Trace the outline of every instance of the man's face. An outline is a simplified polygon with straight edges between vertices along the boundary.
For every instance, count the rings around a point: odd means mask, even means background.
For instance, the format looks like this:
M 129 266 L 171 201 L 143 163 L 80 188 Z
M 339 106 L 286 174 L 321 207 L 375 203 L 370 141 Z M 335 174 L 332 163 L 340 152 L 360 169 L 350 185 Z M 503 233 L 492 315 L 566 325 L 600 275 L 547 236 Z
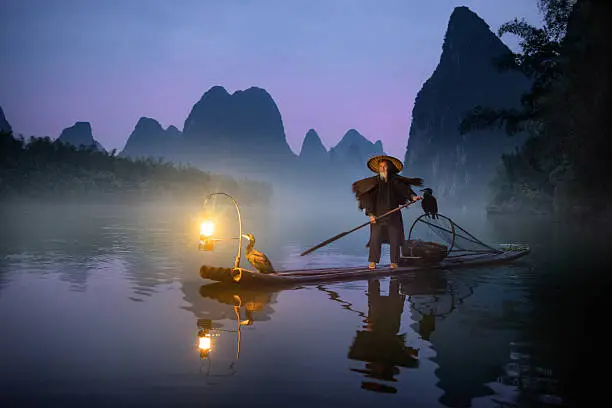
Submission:
M 386 161 L 381 161 L 379 165 L 379 174 L 384 178 L 386 178 L 387 174 L 388 166 Z

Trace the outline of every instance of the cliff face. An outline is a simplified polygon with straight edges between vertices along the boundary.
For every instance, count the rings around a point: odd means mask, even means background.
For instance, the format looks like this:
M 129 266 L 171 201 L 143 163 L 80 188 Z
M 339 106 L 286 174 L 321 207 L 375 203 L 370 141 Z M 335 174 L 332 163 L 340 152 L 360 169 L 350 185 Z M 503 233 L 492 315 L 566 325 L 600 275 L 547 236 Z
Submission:
M 299 157 L 301 162 L 308 164 L 326 164 L 329 160 L 329 153 L 325 148 L 318 134 L 314 129 L 310 129 L 306 134 L 302 146 Z
M 93 147 L 98 150 L 104 151 L 104 149 L 93 137 L 91 125 L 89 122 L 76 122 L 73 126 L 64 129 L 57 140 L 59 142 L 72 145 L 78 148 L 84 147 L 85 148 Z
M 136 158 L 143 157 L 157 157 L 168 158 L 178 145 L 180 141 L 181 132 L 174 126 L 170 126 L 165 131 L 162 127 L 156 120 L 149 118 L 141 117 L 137 123 L 134 130 L 130 135 L 123 150 L 120 155 L 121 156 Z
M 327 151 L 315 130 L 311 129 L 306 134 L 298 160 L 299 173 L 294 176 L 294 181 L 305 189 L 308 187 L 320 192 L 321 188 L 326 188 L 326 194 L 338 194 L 351 196 L 350 185 L 356 180 L 373 175 L 366 165 L 367 160 L 374 155 L 384 154 L 381 141 L 372 142 L 366 138 L 355 129 L 349 129 L 337 144 Z
M 9 123 L 6 118 L 4 113 L 2 109 L 2 107 L 0 107 L 0 131 L 4 131 L 8 132 L 12 131 L 12 129 Z
M 509 137 L 500 129 L 489 130 L 460 135 L 458 128 L 461 121 L 474 106 L 479 105 L 495 108 L 518 107 L 521 95 L 529 89 L 529 80 L 518 72 L 500 72 L 494 65 L 494 59 L 510 51 L 489 28 L 483 20 L 466 7 L 456 7 L 451 16 L 445 37 L 439 64 L 430 78 L 426 81 L 415 100 L 407 149 L 404 161 L 407 170 L 411 176 L 423 178 L 426 186 L 431 187 L 437 197 L 450 202 L 467 204 L 466 197 L 472 197 L 473 203 L 484 208 L 489 192 L 489 184 L 495 173 L 496 168 L 501 162 L 501 154 L 512 150 L 523 142 L 524 136 Z
M 372 173 L 367 169 L 366 164 L 367 160 L 373 156 L 385 154 L 380 139 L 373 143 L 362 135 L 355 129 L 349 129 L 337 145 L 330 149 L 330 156 L 331 162 L 335 167 L 340 169 L 356 180 L 360 178 L 372 175 Z
M 277 105 L 266 90 L 255 87 L 229 94 L 223 87 L 215 86 L 205 93 L 195 105 L 186 119 L 183 130 L 184 150 L 189 150 L 190 160 L 213 165 L 216 169 L 226 169 L 230 171 L 242 169 L 253 174 L 275 172 L 279 167 L 293 164 L 296 158 L 286 141 L 283 123 Z

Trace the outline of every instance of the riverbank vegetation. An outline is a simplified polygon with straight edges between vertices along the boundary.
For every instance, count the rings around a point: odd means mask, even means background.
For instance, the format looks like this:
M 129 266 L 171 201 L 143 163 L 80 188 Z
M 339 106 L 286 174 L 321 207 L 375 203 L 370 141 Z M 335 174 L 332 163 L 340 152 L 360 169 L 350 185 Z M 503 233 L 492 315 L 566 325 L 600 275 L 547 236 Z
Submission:
M 464 133 L 492 126 L 502 126 L 509 135 L 527 131 L 528 138 L 520 150 L 502 157 L 502 165 L 493 183 L 495 193 L 490 208 L 500 212 L 532 211 L 584 216 L 610 214 L 612 187 L 607 180 L 612 149 L 606 140 L 610 127 L 611 86 L 610 81 L 612 44 L 609 40 L 612 28 L 609 23 L 612 13 L 612 3 L 592 0 L 538 0 L 544 19 L 544 27 L 538 28 L 516 19 L 501 26 L 497 35 L 514 34 L 520 38 L 521 51 L 495 63 L 502 69 L 518 69 L 532 79 L 532 90 L 522 97 L 520 110 L 496 110 L 478 106 L 463 120 L 460 130 Z
M 158 201 L 185 203 L 200 202 L 209 193 L 217 191 L 227 192 L 244 204 L 264 204 L 269 202 L 272 194 L 272 187 L 262 182 L 245 180 L 237 180 L 227 176 L 208 173 L 189 166 L 179 166 L 158 160 L 146 159 L 135 160 L 116 156 L 114 151 L 110 153 L 92 148 L 79 148 L 46 138 L 31 138 L 28 142 L 14 137 L 11 132 L 0 132 L 0 198 L 3 203 L 43 200 L 47 202 L 150 202 Z

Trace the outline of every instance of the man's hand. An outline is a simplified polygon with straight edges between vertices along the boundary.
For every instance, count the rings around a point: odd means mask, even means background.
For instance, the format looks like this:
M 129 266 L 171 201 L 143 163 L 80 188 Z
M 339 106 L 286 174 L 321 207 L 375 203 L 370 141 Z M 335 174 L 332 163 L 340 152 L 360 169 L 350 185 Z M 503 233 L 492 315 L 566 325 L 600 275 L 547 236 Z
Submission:
M 420 200 L 424 199 L 423 198 L 422 196 L 417 196 L 413 195 L 412 197 L 411 195 L 411 201 L 414 202 Z
M 376 222 L 376 217 L 372 215 L 368 218 L 370 218 L 370 222 L 373 224 L 377 223 Z

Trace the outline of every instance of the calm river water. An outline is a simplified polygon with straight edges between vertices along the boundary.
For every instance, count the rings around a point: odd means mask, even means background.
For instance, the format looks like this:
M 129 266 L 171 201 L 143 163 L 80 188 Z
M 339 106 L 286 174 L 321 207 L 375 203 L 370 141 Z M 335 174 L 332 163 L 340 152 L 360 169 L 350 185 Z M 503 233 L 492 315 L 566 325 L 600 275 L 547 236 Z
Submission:
M 585 399 L 603 394 L 607 376 L 589 368 L 607 358 L 596 340 L 607 322 L 601 301 L 607 276 L 605 246 L 608 241 L 600 225 L 572 227 L 545 219 L 502 219 L 446 214 L 488 243 L 529 242 L 533 253 L 514 265 L 423 273 L 393 278 L 315 285 L 274 292 L 223 287 L 198 277 L 200 264 L 231 265 L 237 241 L 219 243 L 214 252 L 197 251 L 198 208 L 103 206 L 26 206 L 2 209 L 0 276 L 0 406 L 114 406 L 279 406 L 490 407 L 513 406 L 583 406 Z M 249 208 L 243 210 L 245 231 L 256 234 L 256 248 L 265 251 L 277 269 L 323 266 L 353 266 L 367 263 L 366 228 L 304 258 L 299 253 L 329 237 L 363 223 L 366 217 L 353 211 L 313 212 L 294 219 L 289 215 Z M 235 234 L 233 207 L 218 208 L 219 235 Z M 208 353 L 198 350 L 199 331 L 212 334 Z M 410 208 L 403 213 L 407 227 L 420 212 Z M 388 260 L 388 249 L 384 247 L 383 258 Z

